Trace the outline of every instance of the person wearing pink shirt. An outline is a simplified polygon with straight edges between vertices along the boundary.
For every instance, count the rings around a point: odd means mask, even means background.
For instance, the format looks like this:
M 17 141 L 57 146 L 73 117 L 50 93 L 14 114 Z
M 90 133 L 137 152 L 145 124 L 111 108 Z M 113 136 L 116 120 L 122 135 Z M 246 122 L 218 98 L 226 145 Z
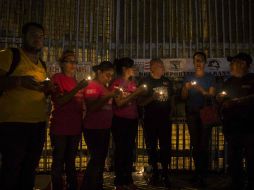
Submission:
M 75 166 L 75 160 L 78 147 L 82 131 L 83 102 L 83 97 L 81 89 L 82 89 L 88 84 L 87 81 L 83 80 L 79 83 L 75 80 L 74 76 L 76 69 L 76 60 L 75 55 L 73 51 L 68 50 L 63 52 L 62 56 L 60 60 L 61 73 L 56 73 L 51 79 L 52 83 L 56 86 L 52 92 L 51 96 L 53 108 L 51 113 L 50 122 L 50 132 L 53 155 L 52 168 L 52 190 L 63 190 L 63 179 L 64 165 L 65 169 L 67 178 L 67 190 L 77 190 L 77 180 Z
M 138 121 L 137 98 L 147 89 L 142 86 L 138 87 L 135 81 L 133 80 L 134 76 L 134 72 L 133 68 L 134 62 L 131 58 L 122 58 L 115 61 L 116 71 L 118 76 L 111 85 L 111 89 L 121 89 L 121 95 L 114 98 L 113 105 L 112 133 L 115 146 L 115 178 L 114 182 L 117 190 L 123 190 L 127 189 L 131 190 L 138 189 L 133 183 L 132 175 L 133 157 L 133 151 L 135 147 L 135 140 L 137 133 Z
M 87 108 L 87 112 L 86 116 L 84 120 L 84 136 L 88 149 L 90 155 L 90 159 L 84 174 L 81 190 L 103 190 L 103 173 L 105 164 L 105 160 L 107 155 L 109 143 L 111 122 L 112 120 L 112 98 L 118 94 L 118 90 L 114 90 L 110 91 L 107 87 L 112 78 L 114 74 L 114 67 L 112 63 L 108 61 L 104 61 L 97 65 L 92 68 L 96 75 L 95 79 L 89 82 L 88 86 L 84 90 L 84 96 Z

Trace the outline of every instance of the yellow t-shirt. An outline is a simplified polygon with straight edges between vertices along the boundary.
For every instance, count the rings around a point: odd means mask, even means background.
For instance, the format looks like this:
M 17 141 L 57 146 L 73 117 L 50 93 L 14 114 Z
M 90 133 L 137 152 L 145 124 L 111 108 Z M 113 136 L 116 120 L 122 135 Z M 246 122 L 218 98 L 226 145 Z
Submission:
M 17 87 L 17 88 L 10 90 L 5 91 L 0 98 L 0 122 L 17 122 L 34 123 L 46 121 L 46 114 L 47 108 L 46 99 L 44 93 L 32 90 L 27 89 L 22 87 Z M 43 82 L 46 78 L 46 72 L 41 63 L 35 64 L 29 59 L 21 49 L 19 49 L 20 53 L 20 61 L 18 65 L 15 69 L 11 76 L 31 76 L 35 78 L 39 82 Z M 8 72 L 12 61 L 12 51 L 9 49 L 0 51 L 0 70 Z

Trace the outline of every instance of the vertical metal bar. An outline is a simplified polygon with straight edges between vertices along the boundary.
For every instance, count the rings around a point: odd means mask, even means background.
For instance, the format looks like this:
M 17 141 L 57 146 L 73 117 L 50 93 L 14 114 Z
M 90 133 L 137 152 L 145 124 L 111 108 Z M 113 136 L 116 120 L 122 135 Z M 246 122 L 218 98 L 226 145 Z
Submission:
M 198 28 L 199 23 L 198 22 L 198 5 L 197 1 L 199 0 L 195 0 L 195 31 L 196 35 L 195 33 L 196 41 L 196 52 L 199 48 L 199 43 L 198 39 L 199 35 Z
M 182 52 L 181 57 L 185 57 L 185 37 L 184 39 L 185 30 L 184 26 L 185 22 L 185 18 L 184 14 L 185 10 L 185 6 L 184 8 L 185 3 L 181 3 L 181 28 L 180 30 L 181 34 L 182 48 Z
M 241 25 L 242 31 L 241 30 L 242 37 L 242 41 L 245 45 L 246 41 L 246 37 L 245 36 L 246 32 L 245 25 L 246 27 L 245 22 L 246 24 L 245 18 L 245 14 L 244 16 L 245 11 L 245 7 L 246 3 L 243 3 L 246 1 L 242 0 L 241 2 L 242 8 L 241 6 L 242 10 L 242 16 L 241 14 L 242 18 L 242 22 L 241 20 L 242 26 Z
M 192 12 L 192 4 L 190 0 L 188 5 L 189 9 L 189 21 L 188 25 L 189 29 L 189 57 L 193 56 L 192 55 L 192 48 L 193 32 L 193 20 L 192 15 L 193 17 Z
M 107 17 L 105 17 L 106 1 L 106 0 L 101 1 L 103 2 L 102 11 L 103 11 L 102 22 L 102 44 L 101 49 L 102 47 L 102 60 L 106 60 L 105 53 L 105 47 L 106 49 L 105 42 L 105 34 L 107 27 L 105 27 L 105 19 L 106 21 Z
M 99 10 L 100 0 L 95 1 L 97 2 L 97 7 L 95 4 L 96 8 L 96 34 L 95 32 L 96 36 L 96 45 L 95 43 L 96 51 L 96 64 L 98 64 L 98 58 L 99 54 L 98 52 L 99 40 L 98 36 L 99 38 Z
M 158 12 L 159 6 L 158 5 L 158 1 L 156 1 L 156 56 L 157 58 L 159 54 L 158 50 L 160 49 L 158 49 L 159 43 L 158 42 L 159 28 Z
M 139 15 L 140 17 L 139 12 L 139 0 L 137 0 L 137 10 L 136 8 L 137 13 L 137 17 L 136 30 L 137 31 L 136 38 L 136 58 L 139 58 Z
M 172 4 L 171 0 L 168 0 L 168 5 L 169 9 L 168 18 L 169 16 L 168 21 L 169 30 L 168 28 L 169 32 L 169 36 L 168 49 L 169 47 L 168 54 L 170 58 L 172 54 L 172 14 L 173 16 L 172 10 L 173 12 L 172 8 Z
M 130 36 L 128 44 L 128 47 L 130 47 L 130 57 L 133 57 L 133 46 L 132 42 L 133 34 L 133 6 L 132 8 L 133 4 L 133 0 L 130 0 L 130 24 L 129 22 L 130 26 Z
M 146 27 L 145 29 L 146 21 L 146 17 L 145 12 L 146 14 L 145 10 L 146 12 L 146 0 L 144 0 L 143 3 L 144 3 L 143 8 L 143 58 L 147 57 L 145 56 L 146 48 Z
M 7 31 L 8 33 L 10 28 L 10 23 L 9 22 L 10 18 L 11 6 L 10 7 L 11 2 L 9 1 L 7 1 L 7 17 L 6 22 L 8 22 L 7 25 L 5 32 L 5 48 L 6 48 L 9 46 L 8 43 Z
M 117 4 L 116 5 L 116 46 L 115 44 L 116 48 L 115 48 L 116 50 L 116 57 L 120 56 L 118 55 L 119 41 L 120 24 L 120 0 L 116 0 Z
M 75 50 L 76 54 L 76 58 L 78 61 L 79 55 L 79 28 L 80 12 L 80 0 L 76 0 L 76 47 L 75 45 L 76 51 Z
M 223 45 L 222 43 L 223 49 L 223 57 L 227 56 L 226 55 L 225 50 L 225 19 L 224 21 L 225 17 L 224 13 L 225 15 L 224 10 L 224 0 L 221 1 L 222 4 L 221 8 L 222 16 L 221 14 L 222 18 L 221 16 L 222 20 L 222 28 L 223 42 L 222 41 Z
M 162 46 L 162 56 L 164 59 L 165 49 L 165 3 L 166 5 L 165 0 L 163 0 L 162 3 L 162 30 L 163 34 L 161 35 L 163 35 Z
M 112 48 L 112 40 L 113 24 L 114 18 L 113 14 L 114 16 L 113 0 L 109 0 L 110 4 L 109 2 L 109 7 L 108 14 L 110 27 L 109 32 L 109 42 L 108 40 L 109 46 L 109 60 L 113 61 Z
M 235 43 L 236 45 L 236 49 L 238 53 L 239 51 L 239 43 L 238 45 L 239 39 L 239 33 L 238 29 L 239 31 L 238 24 L 238 9 L 237 0 L 235 0 L 235 25 L 236 35 L 235 33 L 236 37 Z
M 229 18 L 228 22 L 229 20 L 229 35 L 228 33 L 229 37 L 229 53 L 231 56 L 232 52 L 232 28 L 231 13 L 231 0 L 228 0 L 228 5 L 229 9 L 228 7 L 229 15 L 228 14 Z
M 150 0 L 150 6 L 149 11 L 150 15 L 149 20 L 150 18 L 150 31 L 149 29 L 150 34 L 149 45 L 150 55 L 149 55 L 151 59 L 152 57 L 152 29 L 153 31 L 152 22 L 152 12 L 153 14 L 152 7 L 152 0 Z
M 83 24 L 84 24 L 83 28 L 84 26 L 83 31 L 83 36 L 82 51 L 82 62 L 84 63 L 86 62 L 85 57 L 86 59 L 85 55 L 86 43 L 86 0 L 84 0 L 84 8 L 83 6 L 84 13 L 83 20 L 84 20 Z
M 218 34 L 219 36 L 218 29 L 218 17 L 217 4 L 217 0 L 214 0 L 215 12 L 215 27 L 216 41 L 216 51 L 215 49 L 216 55 L 214 55 L 218 57 L 219 51 L 219 47 L 218 42 L 219 44 Z
M 175 26 L 176 30 L 176 43 L 175 41 L 176 56 L 178 59 L 179 55 L 179 43 L 178 45 L 179 37 L 179 25 L 178 10 L 178 2 L 180 1 L 176 1 L 175 10 L 176 10 L 176 14 L 175 17 L 176 15 L 175 21 L 176 19 L 176 28 Z
M 213 57 L 213 54 L 212 51 L 213 53 L 212 48 L 213 50 L 212 43 L 212 30 L 213 24 L 212 26 L 211 11 L 211 2 L 212 1 L 208 0 L 208 14 L 209 28 L 209 56 L 212 57 Z
M 249 7 L 248 5 L 249 9 L 248 11 L 249 19 L 249 52 L 252 53 L 253 53 L 253 48 L 252 50 L 253 44 L 252 29 L 253 26 L 251 25 L 253 25 L 252 18 L 252 6 L 253 8 L 252 4 L 252 0 L 249 0 L 248 3 Z
M 127 30 L 128 32 L 127 25 L 127 0 L 124 0 L 124 45 L 123 43 L 124 47 L 124 56 L 126 56 L 126 50 L 127 36 Z

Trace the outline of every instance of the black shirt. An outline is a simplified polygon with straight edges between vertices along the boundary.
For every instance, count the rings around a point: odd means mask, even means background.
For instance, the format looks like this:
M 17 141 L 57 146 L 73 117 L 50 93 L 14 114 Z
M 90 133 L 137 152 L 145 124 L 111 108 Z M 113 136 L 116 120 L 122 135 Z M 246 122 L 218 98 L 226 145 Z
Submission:
M 161 117 L 159 118 L 165 117 L 169 117 L 169 116 L 171 109 L 171 100 L 173 93 L 173 85 L 172 81 L 165 77 L 161 77 L 160 79 L 154 79 L 153 77 L 149 76 L 143 80 L 143 84 L 146 84 L 148 89 L 147 97 L 153 96 L 154 91 L 155 92 L 161 93 L 163 94 L 159 96 L 157 100 L 154 100 L 145 106 L 144 107 L 144 117 Z
M 225 109 L 222 112 L 223 119 L 224 123 L 224 131 L 227 133 L 245 133 L 254 132 L 254 97 L 251 101 L 250 99 L 247 104 L 240 104 L 235 106 L 231 108 Z M 222 89 L 227 92 L 228 95 L 230 99 L 237 98 L 245 97 L 254 94 L 254 73 L 249 73 L 244 76 L 240 78 L 235 77 L 231 77 L 224 82 L 222 86 Z

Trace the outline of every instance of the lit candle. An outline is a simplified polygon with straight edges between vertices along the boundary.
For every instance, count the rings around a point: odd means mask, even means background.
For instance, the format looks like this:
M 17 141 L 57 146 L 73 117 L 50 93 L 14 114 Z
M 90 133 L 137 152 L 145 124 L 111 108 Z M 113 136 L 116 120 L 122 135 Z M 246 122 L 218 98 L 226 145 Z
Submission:
M 163 95 L 163 91 L 160 91 L 159 94 L 162 95 Z
M 222 91 L 221 94 L 222 95 L 227 95 L 227 92 L 226 91 Z
M 117 89 L 122 92 L 123 92 L 123 88 L 119 87 L 116 86 L 115 89 Z
M 50 78 L 47 77 L 45 80 L 46 81 L 50 81 Z
M 147 85 L 145 84 L 142 85 L 144 86 L 142 87 L 147 88 Z
M 191 85 L 196 85 L 198 83 L 195 81 L 191 81 Z
M 88 75 L 87 80 L 91 80 L 92 79 L 90 75 L 89 77 Z

